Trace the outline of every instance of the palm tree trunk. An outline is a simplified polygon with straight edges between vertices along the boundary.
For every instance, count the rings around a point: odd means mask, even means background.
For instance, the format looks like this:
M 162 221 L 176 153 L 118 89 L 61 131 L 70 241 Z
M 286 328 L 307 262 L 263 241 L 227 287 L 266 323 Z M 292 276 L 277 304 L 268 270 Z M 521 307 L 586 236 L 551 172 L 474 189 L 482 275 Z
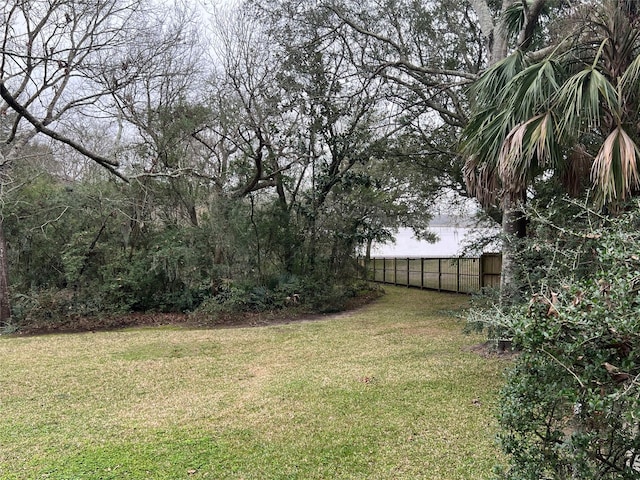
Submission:
M 502 266 L 500 288 L 500 297 L 502 305 L 508 305 L 514 302 L 518 297 L 520 289 L 520 281 L 518 277 L 516 256 L 519 250 L 519 241 L 526 236 L 526 219 L 519 204 L 506 194 L 503 203 L 502 231 L 503 235 L 502 258 Z
M 505 192 L 502 199 L 502 231 L 503 235 L 502 262 L 500 289 L 500 300 L 503 305 L 511 304 L 518 298 L 519 286 L 517 271 L 516 255 L 519 249 L 518 240 L 526 236 L 526 225 L 524 215 L 513 193 Z M 505 58 L 508 54 L 507 29 L 502 25 L 493 28 L 493 34 L 489 60 L 492 65 Z M 501 12 L 503 12 L 514 3 L 513 0 L 503 0 Z M 525 200 L 524 192 L 520 199 Z
M 525 217 L 519 205 L 509 195 L 505 195 L 502 202 L 503 207 L 502 228 L 503 239 L 502 242 L 502 262 L 500 282 L 500 306 L 507 307 L 514 304 L 520 299 L 522 282 L 518 270 L 518 266 L 517 255 L 520 250 L 520 240 L 526 236 L 526 226 Z M 512 350 L 512 340 L 508 338 L 503 338 L 503 332 L 497 330 L 492 333 L 496 335 L 498 351 L 502 352 Z

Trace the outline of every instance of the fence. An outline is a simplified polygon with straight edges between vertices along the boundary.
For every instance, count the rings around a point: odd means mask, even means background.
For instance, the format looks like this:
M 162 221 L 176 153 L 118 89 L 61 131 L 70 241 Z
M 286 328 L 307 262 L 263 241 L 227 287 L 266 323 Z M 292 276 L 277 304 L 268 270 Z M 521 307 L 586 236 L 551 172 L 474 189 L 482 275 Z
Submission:
M 361 264 L 366 267 L 367 279 L 377 282 L 426 289 L 464 293 L 470 293 L 478 291 L 486 287 L 498 287 L 500 283 L 501 259 L 501 254 L 485 254 L 477 258 L 375 258 L 369 259 L 368 266 L 362 258 Z

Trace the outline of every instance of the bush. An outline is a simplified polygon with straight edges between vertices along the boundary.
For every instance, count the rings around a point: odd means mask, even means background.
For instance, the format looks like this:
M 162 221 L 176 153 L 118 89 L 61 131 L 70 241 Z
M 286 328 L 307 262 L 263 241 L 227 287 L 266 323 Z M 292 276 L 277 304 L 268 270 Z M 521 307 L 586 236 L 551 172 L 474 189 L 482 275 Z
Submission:
M 50 289 L 29 292 L 29 294 L 17 294 L 12 299 L 12 324 L 4 327 L 8 334 L 25 328 L 29 329 L 54 330 L 60 328 L 67 328 L 72 329 L 79 318 L 89 316 L 99 316 L 106 312 L 90 302 L 80 300 L 72 289 Z
M 373 291 L 379 293 L 377 287 L 372 287 L 366 282 L 350 282 L 336 283 L 335 279 L 328 280 L 311 277 L 305 279 L 291 274 L 269 276 L 258 284 L 249 280 L 242 282 L 225 281 L 220 283 L 216 295 L 204 301 L 197 310 L 198 314 L 217 316 L 221 314 L 230 314 L 246 312 L 259 312 L 289 309 L 312 313 L 331 313 L 341 311 L 347 308 L 349 300 L 359 295 L 363 295 Z
M 522 291 L 528 300 L 507 309 L 494 308 L 484 319 L 489 326 L 508 335 L 519 352 L 502 391 L 499 419 L 501 428 L 500 441 L 511 463 L 501 474 L 504 479 L 625 479 L 640 478 L 640 266 L 640 210 L 636 207 L 632 210 L 610 221 L 584 209 L 583 214 L 594 228 L 577 230 L 556 226 L 548 217 L 532 218 L 536 235 L 524 249 L 522 265 L 529 267 L 528 288 Z
M 259 283 L 249 280 L 242 282 L 233 282 L 229 280 L 220 282 L 215 295 L 205 300 L 197 310 L 199 314 L 216 315 L 223 313 L 261 312 L 280 309 L 286 306 L 299 305 L 304 297 L 302 293 L 303 287 L 296 277 L 291 275 L 282 275 L 268 278 Z

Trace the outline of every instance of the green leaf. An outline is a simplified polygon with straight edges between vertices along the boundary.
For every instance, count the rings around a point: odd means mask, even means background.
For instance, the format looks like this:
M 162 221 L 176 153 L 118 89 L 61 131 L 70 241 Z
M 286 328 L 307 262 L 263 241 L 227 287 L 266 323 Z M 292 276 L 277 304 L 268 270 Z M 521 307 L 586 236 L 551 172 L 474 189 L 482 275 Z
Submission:
M 561 72 L 559 63 L 551 58 L 547 58 L 541 62 L 529 66 L 519 73 L 506 85 L 502 95 L 503 101 L 513 113 L 515 117 L 523 120 L 549 109 L 552 100 L 560 88 L 558 78 Z
M 476 109 L 480 111 L 495 105 L 497 99 L 502 94 L 503 90 L 514 77 L 526 67 L 526 62 L 525 57 L 522 51 L 516 50 L 510 55 L 495 64 L 483 73 L 479 80 L 474 84 L 471 90 L 471 99 Z
M 526 13 L 523 2 L 519 1 L 505 9 L 502 15 L 500 30 L 510 38 L 516 38 L 524 26 L 526 19 Z
M 560 135 L 576 136 L 580 133 L 591 129 L 600 127 L 603 119 L 604 110 L 608 111 L 616 120 L 620 120 L 618 94 L 613 84 L 597 69 L 591 67 L 583 70 L 569 78 L 558 92 L 557 101 L 559 109 L 564 115 L 560 123 Z

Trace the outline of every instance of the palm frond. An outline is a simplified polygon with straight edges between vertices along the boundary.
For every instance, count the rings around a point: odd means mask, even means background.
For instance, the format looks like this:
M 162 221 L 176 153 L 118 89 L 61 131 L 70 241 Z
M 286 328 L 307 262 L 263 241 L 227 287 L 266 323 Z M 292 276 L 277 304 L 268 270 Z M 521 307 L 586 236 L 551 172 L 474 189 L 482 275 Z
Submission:
M 640 55 L 637 55 L 627 68 L 625 72 L 621 78 L 619 83 L 620 87 L 624 90 L 631 90 L 629 89 L 637 90 L 640 86 Z
M 619 122 L 619 112 L 620 108 L 616 89 L 606 77 L 595 68 L 589 67 L 575 74 L 564 83 L 557 94 L 557 104 L 564 115 L 560 123 L 560 134 L 572 137 L 587 130 L 600 126 L 604 110 L 608 111 Z
M 486 110 L 477 114 L 469 123 L 462 132 L 461 141 L 461 149 L 463 154 L 469 156 L 475 156 L 490 162 L 496 162 L 505 137 L 513 125 L 508 111 L 504 110 L 497 112 L 495 108 Z
M 463 173 L 467 190 L 475 198 L 485 207 L 493 205 L 499 196 L 499 178 L 496 171 L 499 153 L 504 139 L 510 128 L 508 112 L 490 108 L 477 113 L 463 130 L 460 149 L 466 158 Z
M 479 110 L 485 109 L 495 104 L 498 97 L 505 87 L 526 65 L 525 57 L 522 51 L 516 50 L 510 55 L 495 64 L 485 71 L 481 76 L 474 84 L 470 92 L 470 96 L 474 109 Z
M 524 145 L 530 123 L 535 121 L 536 117 L 512 129 L 507 136 L 504 142 L 499 158 L 498 172 L 501 180 L 507 191 L 514 192 L 521 191 L 526 182 L 531 165 L 531 157 L 524 154 L 525 147 Z
M 554 115 L 552 111 L 548 111 L 543 114 L 531 125 L 527 146 L 526 154 L 535 159 L 539 167 L 556 167 L 562 158 L 562 145 L 557 134 L 557 123 Z
M 552 58 L 547 58 L 542 61 L 527 67 L 515 76 L 504 89 L 503 100 L 516 117 L 523 119 L 529 118 L 543 111 L 548 110 L 552 100 L 560 88 L 561 69 L 557 61 Z
M 541 167 L 554 166 L 560 161 L 562 149 L 558 141 L 553 114 L 548 111 L 532 118 L 522 123 L 511 130 L 505 139 L 499 158 L 499 171 L 500 177 L 506 189 L 510 189 L 514 191 L 521 191 L 526 187 L 528 178 L 537 173 Z
M 640 177 L 638 169 L 638 159 L 640 155 L 640 149 L 622 127 L 616 127 L 609 135 L 602 145 L 592 166 L 591 177 L 592 182 L 598 187 L 600 194 L 600 202 L 609 203 L 619 200 L 624 200 L 629 193 L 640 186 Z
M 526 20 L 526 12 L 524 3 L 521 1 L 517 1 L 503 11 L 502 15 L 500 31 L 509 38 L 516 38 L 524 27 Z
M 467 190 L 472 196 L 478 200 L 483 207 L 493 206 L 496 202 L 499 196 L 500 185 L 498 176 L 496 173 L 496 164 L 482 161 L 476 156 L 471 156 L 467 158 L 463 167 L 463 176 Z

